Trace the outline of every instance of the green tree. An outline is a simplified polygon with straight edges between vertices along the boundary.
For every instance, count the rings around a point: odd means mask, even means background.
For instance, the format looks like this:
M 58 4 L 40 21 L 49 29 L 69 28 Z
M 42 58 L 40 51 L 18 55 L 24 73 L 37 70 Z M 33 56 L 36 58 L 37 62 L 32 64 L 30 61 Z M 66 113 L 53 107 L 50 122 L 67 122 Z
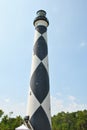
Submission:
M 4 113 L 0 108 L 0 119 Z
M 15 130 L 16 127 L 20 126 L 23 122 L 23 120 L 21 116 L 19 116 L 15 117 L 15 118 L 11 116 L 13 113 L 14 112 L 9 112 L 9 115 L 4 115 L 2 114 L 4 113 L 1 109 L 0 112 L 0 117 L 2 117 L 0 123 L 0 130 Z M 3 118 L 2 116 L 3 115 Z
M 85 111 L 79 111 L 70 113 L 66 112 L 68 113 L 63 112 L 59 113 L 56 115 L 52 117 L 52 130 L 87 130 L 87 110 L 83 110 Z

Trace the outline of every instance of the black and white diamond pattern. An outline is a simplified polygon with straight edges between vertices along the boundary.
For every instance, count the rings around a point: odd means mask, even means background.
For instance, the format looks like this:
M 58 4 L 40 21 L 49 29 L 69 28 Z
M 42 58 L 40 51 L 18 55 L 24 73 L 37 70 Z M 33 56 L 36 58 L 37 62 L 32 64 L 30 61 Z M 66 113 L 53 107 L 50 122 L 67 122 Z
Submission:
M 47 39 L 47 27 L 43 26 L 44 25 L 40 25 L 35 28 L 35 29 L 34 46 L 33 50 L 32 63 L 31 74 L 30 83 L 29 100 L 29 105 L 28 114 L 30 118 L 30 122 L 34 130 L 51 130 L 51 118 L 50 105 L 50 101 L 49 84 L 49 78 L 48 61 L 48 56 Z

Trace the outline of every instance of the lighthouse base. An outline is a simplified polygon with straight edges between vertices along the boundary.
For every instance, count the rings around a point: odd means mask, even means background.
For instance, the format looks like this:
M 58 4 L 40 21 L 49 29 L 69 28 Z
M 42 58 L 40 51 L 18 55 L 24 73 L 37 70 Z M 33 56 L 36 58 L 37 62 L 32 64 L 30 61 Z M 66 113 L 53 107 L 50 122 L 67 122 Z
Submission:
M 34 130 L 29 120 L 29 116 L 25 116 L 24 121 L 25 125 L 31 130 Z

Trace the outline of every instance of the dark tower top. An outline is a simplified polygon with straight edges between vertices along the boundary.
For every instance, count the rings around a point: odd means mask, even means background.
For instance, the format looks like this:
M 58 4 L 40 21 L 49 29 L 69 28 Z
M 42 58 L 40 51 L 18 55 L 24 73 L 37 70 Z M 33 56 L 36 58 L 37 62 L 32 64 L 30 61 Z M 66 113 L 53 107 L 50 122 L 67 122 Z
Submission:
M 36 15 L 37 13 L 37 17 L 35 18 L 33 23 L 35 27 L 35 22 L 39 21 L 37 20 L 42 20 L 46 22 L 47 22 L 48 26 L 49 24 L 49 22 L 47 18 L 46 17 L 46 12 L 44 10 L 41 10 L 37 11 Z

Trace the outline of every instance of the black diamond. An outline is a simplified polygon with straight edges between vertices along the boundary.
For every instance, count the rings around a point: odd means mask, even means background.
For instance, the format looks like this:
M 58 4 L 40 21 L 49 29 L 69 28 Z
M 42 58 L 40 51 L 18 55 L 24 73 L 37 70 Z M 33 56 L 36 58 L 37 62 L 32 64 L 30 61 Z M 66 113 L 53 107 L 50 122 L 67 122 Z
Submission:
M 49 90 L 49 79 L 48 74 L 43 64 L 41 63 L 40 63 L 36 70 L 34 72 L 31 78 L 30 85 L 33 92 L 36 97 L 41 104 L 47 95 Z
M 38 32 L 42 34 L 46 32 L 47 30 L 48 29 L 44 26 L 40 26 L 42 25 L 38 26 L 37 25 L 36 29 Z
M 35 44 L 34 49 L 34 54 L 35 54 L 41 59 L 39 60 L 43 60 L 46 56 L 48 52 L 47 51 L 47 45 L 45 39 L 41 36 L 37 41 Z
M 40 106 L 31 118 L 30 121 L 31 125 L 33 126 L 34 130 L 51 130 L 51 127 L 48 119 L 46 114 L 41 106 Z

